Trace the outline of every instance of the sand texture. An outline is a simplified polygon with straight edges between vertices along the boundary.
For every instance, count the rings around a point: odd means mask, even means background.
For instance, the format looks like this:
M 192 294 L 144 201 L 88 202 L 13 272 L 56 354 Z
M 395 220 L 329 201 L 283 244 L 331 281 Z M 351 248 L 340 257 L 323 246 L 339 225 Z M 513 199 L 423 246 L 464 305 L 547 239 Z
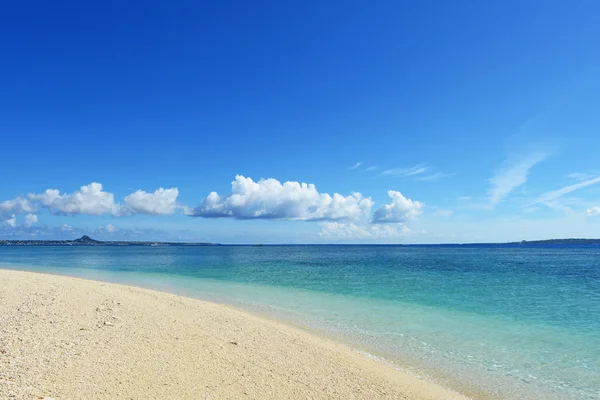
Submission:
M 258 317 L 230 307 L 145 289 L 58 276 L 0 269 L 0 398 L 35 399 L 374 399 L 466 399 L 460 395 L 368 358 L 346 347 L 296 328 Z

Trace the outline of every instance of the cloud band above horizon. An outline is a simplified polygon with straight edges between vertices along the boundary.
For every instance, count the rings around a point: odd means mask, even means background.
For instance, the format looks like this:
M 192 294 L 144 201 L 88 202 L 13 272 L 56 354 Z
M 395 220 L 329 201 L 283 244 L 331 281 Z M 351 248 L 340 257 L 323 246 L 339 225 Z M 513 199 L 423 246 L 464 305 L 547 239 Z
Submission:
M 153 215 L 168 215 L 173 214 L 181 207 L 177 203 L 177 198 L 179 193 L 177 188 L 166 189 L 160 188 L 153 193 L 138 190 L 124 198 L 124 204 L 115 203 L 114 194 L 103 190 L 103 185 L 95 181 L 87 185 L 81 187 L 77 191 L 67 194 L 62 194 L 56 189 L 49 189 L 39 194 L 30 194 L 0 203 L 0 215 L 20 214 L 37 212 L 41 209 L 47 209 L 51 214 L 62 215 L 87 215 L 94 216 L 109 215 L 116 217 L 140 214 Z
M 62 193 L 57 189 L 48 189 L 41 193 L 32 193 L 0 203 L 0 215 L 7 225 L 15 228 L 17 214 L 27 214 L 25 225 L 30 226 L 38 222 L 36 213 L 44 209 L 54 215 L 78 215 L 124 217 L 138 215 L 170 215 L 179 213 L 193 217 L 210 218 L 253 219 L 303 221 L 352 221 L 363 227 L 370 224 L 403 224 L 421 214 L 424 204 L 405 197 L 398 191 L 387 191 L 392 203 L 382 205 L 371 214 L 375 202 L 357 191 L 345 196 L 338 193 L 320 193 L 314 184 L 293 181 L 281 182 L 273 178 L 256 180 L 238 174 L 231 184 L 231 194 L 220 195 L 216 192 L 212 192 L 200 202 L 197 208 L 191 208 L 177 202 L 180 191 L 176 188 L 165 189 L 160 188 L 153 192 L 138 190 L 124 197 L 121 203 L 117 202 L 113 193 L 105 191 L 102 184 L 95 182 L 83 186 L 71 193 Z

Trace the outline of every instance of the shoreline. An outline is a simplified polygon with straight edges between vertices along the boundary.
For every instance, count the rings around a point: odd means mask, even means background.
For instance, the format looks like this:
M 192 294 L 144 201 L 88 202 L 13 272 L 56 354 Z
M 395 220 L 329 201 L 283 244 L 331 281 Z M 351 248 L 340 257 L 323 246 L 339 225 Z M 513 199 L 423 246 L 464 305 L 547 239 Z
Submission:
M 313 325 L 307 322 L 302 323 L 278 309 L 269 306 L 266 308 L 249 303 L 232 300 L 225 297 L 213 296 L 206 293 L 182 289 L 176 290 L 174 286 L 166 286 L 128 280 L 122 281 L 111 276 L 87 275 L 78 275 L 82 270 L 78 268 L 66 268 L 64 273 L 61 268 L 45 271 L 49 267 L 30 264 L 13 264 L 0 262 L 0 270 L 23 271 L 61 277 L 80 279 L 87 281 L 114 284 L 119 286 L 139 288 L 177 296 L 223 306 L 234 310 L 243 312 L 271 322 L 293 328 L 344 347 L 351 351 L 418 379 L 466 397 L 471 400 L 502 400 L 506 397 L 485 392 L 472 385 L 468 385 L 434 367 L 424 365 L 417 360 L 406 355 L 396 356 L 380 351 L 378 349 L 360 344 L 337 332 Z
M 0 288 L 0 315 L 3 319 L 0 361 L 10 376 L 1 376 L 0 384 L 0 395 L 9 395 L 18 388 L 22 394 L 60 398 L 128 396 L 135 398 L 162 396 L 168 398 L 197 398 L 199 392 L 207 398 L 265 398 L 265 392 L 269 398 L 397 398 L 412 399 L 468 399 L 466 397 L 380 360 L 368 356 L 343 344 L 316 335 L 305 329 L 253 314 L 230 306 L 137 287 L 52 274 L 0 269 L 3 284 Z M 93 376 L 108 376 L 120 380 L 102 360 L 115 363 L 124 374 L 119 385 L 108 385 L 101 396 L 98 391 L 103 388 Z M 198 381 L 226 380 L 237 374 L 239 383 L 228 389 L 209 385 L 202 389 L 196 386 Z M 155 384 L 158 370 L 169 371 L 171 378 L 161 384 L 175 391 L 165 391 Z M 144 351 L 161 353 L 160 359 L 139 360 Z M 200 356 L 218 368 L 215 372 L 194 361 Z M 48 320 L 43 313 L 70 317 L 59 321 Z M 182 341 L 175 332 L 185 332 L 196 341 Z M 108 361 L 95 355 L 97 350 L 111 353 Z M 172 355 L 168 348 L 186 347 L 186 351 Z M 13 354 L 20 344 L 26 356 Z M 131 371 L 132 367 L 145 370 L 145 376 Z M 199 321 L 209 319 L 211 324 L 198 325 Z M 86 325 L 79 330 L 73 329 L 73 324 Z M 40 365 L 30 361 L 39 361 L 40 357 L 46 361 Z M 191 364 L 195 366 L 188 370 L 180 366 Z M 63 352 L 60 357 L 50 357 L 58 351 Z M 155 309 L 147 309 L 148 303 L 154 303 Z M 49 345 L 57 341 L 68 346 Z M 157 319 L 164 326 L 157 330 Z M 171 323 L 165 319 L 178 315 Z M 79 378 L 76 383 L 70 382 L 75 375 Z M 132 347 L 143 351 L 132 353 Z

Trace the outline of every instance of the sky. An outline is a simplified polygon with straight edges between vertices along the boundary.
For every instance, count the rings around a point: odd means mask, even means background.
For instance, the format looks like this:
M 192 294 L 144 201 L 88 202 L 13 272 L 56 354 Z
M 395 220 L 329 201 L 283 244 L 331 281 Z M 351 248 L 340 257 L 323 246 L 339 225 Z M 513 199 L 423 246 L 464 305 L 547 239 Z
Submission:
M 600 3 L 595 1 L 368 1 L 174 2 L 9 2 L 0 15 L 0 239 L 71 239 L 86 234 L 101 240 L 156 240 L 234 243 L 441 243 L 496 242 L 574 237 L 600 237 Z

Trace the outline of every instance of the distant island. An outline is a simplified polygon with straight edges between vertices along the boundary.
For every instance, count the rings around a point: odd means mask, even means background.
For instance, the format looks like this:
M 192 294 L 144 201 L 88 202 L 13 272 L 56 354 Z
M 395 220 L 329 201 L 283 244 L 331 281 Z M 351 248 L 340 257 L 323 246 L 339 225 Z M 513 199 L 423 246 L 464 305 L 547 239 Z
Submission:
M 0 246 L 210 246 L 221 245 L 218 243 L 195 243 L 173 242 L 161 242 L 139 241 L 101 241 L 93 239 L 86 235 L 85 235 L 80 238 L 72 240 L 0 240 Z
M 428 247 L 432 246 L 447 247 L 503 247 L 552 246 L 600 246 L 600 239 L 572 238 L 565 239 L 551 239 L 526 241 L 526 240 L 511 242 L 499 242 L 495 243 L 491 242 L 473 243 L 452 243 L 430 244 L 406 244 L 401 246 L 418 247 Z
M 406 244 L 401 246 L 420 247 L 438 246 L 443 247 L 484 247 L 488 246 L 495 247 L 510 247 L 533 246 L 600 246 L 600 239 L 574 238 L 569 238 L 565 239 L 550 239 L 526 241 L 526 240 L 511 242 L 499 242 L 495 243 L 491 242 L 473 243 L 452 243 L 430 244 Z
M 575 244 L 580 245 L 600 245 L 600 239 L 595 239 L 573 238 L 567 239 L 550 239 L 546 240 L 526 241 L 524 240 L 520 242 L 515 242 L 515 244 L 540 244 L 563 245 Z

